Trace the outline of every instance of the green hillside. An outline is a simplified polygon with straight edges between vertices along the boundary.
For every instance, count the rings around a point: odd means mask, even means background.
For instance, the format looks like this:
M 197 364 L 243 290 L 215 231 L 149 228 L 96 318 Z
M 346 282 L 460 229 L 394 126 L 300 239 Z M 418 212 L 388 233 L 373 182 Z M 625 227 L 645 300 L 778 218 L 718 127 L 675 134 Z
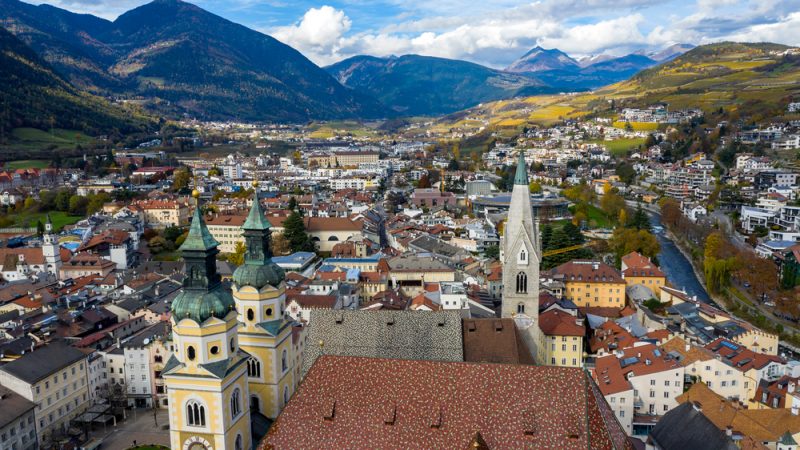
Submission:
M 144 120 L 123 109 L 113 106 L 103 99 L 78 91 L 57 74 L 27 46 L 13 35 L 0 27 L 0 145 L 12 146 L 16 140 L 26 140 L 25 133 L 14 133 L 14 129 L 26 127 L 40 129 L 62 129 L 81 130 L 85 134 L 93 135 L 116 129 L 125 132 L 136 131 L 144 128 Z M 54 140 L 54 134 L 45 139 Z M 59 137 L 60 141 L 70 141 Z

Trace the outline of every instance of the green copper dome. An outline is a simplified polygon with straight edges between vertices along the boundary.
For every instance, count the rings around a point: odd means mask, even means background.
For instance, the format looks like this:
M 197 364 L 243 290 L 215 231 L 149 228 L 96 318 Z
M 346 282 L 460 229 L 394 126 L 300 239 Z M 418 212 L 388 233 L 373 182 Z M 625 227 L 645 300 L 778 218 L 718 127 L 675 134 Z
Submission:
M 259 290 L 267 285 L 278 286 L 285 278 L 285 274 L 283 269 L 270 260 L 269 263 L 262 265 L 244 264 L 236 269 L 233 275 L 233 281 L 239 289 L 244 286 L 251 286 Z
M 270 285 L 276 287 L 286 278 L 283 269 L 272 261 L 270 246 L 271 237 L 270 225 L 262 211 L 258 197 L 257 188 L 253 197 L 253 203 L 247 219 L 242 228 L 246 244 L 245 260 L 243 265 L 237 268 L 233 275 L 233 280 L 238 289 L 244 286 L 251 286 L 259 290 L 265 286 Z
M 190 318 L 198 323 L 202 323 L 212 316 L 223 320 L 229 312 L 235 308 L 235 303 L 230 293 L 220 288 L 206 292 L 188 290 L 184 289 L 173 301 L 171 307 L 172 314 L 176 322 L 186 318 Z
M 199 203 L 195 210 L 189 232 L 185 242 L 180 248 L 185 264 L 185 275 L 182 289 L 171 305 L 171 312 L 176 321 L 189 318 L 200 324 L 212 317 L 223 319 L 231 310 L 235 309 L 235 304 L 230 292 L 221 287 L 221 278 L 216 269 L 216 255 L 220 252 L 217 248 L 218 244 L 211 235 L 207 228 L 200 212 Z

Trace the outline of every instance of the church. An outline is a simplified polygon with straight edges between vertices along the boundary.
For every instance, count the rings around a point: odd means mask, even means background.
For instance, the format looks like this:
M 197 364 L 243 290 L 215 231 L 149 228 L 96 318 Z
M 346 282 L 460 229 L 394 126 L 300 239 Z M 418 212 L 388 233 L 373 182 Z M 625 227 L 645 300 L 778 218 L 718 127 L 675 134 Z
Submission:
M 253 447 L 253 425 L 276 417 L 292 395 L 296 382 L 293 375 L 292 321 L 285 319 L 285 276 L 283 270 L 272 261 L 270 247 L 271 230 L 258 201 L 258 190 L 256 186 L 252 206 L 243 228 L 247 247 L 244 264 L 234 272 L 231 292 L 223 285 L 215 263 L 219 244 L 211 235 L 204 221 L 198 201 L 187 238 L 180 248 L 185 262 L 185 277 L 182 290 L 171 304 L 171 322 L 175 352 L 165 366 L 163 373 L 168 392 L 171 448 L 189 450 L 243 450 Z M 198 200 L 200 192 L 194 191 L 193 196 Z

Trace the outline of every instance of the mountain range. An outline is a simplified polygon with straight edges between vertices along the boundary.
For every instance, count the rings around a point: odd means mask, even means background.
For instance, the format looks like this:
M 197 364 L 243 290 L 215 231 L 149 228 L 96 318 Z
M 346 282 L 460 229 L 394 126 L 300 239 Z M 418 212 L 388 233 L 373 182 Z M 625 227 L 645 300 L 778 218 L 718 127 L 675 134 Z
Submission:
M 593 89 L 628 78 L 640 70 L 657 64 L 661 56 L 632 54 L 619 58 L 601 56 L 578 61 L 563 52 L 536 47 L 504 70 L 499 70 L 464 61 L 415 55 L 381 58 L 359 55 L 321 69 L 299 52 L 269 36 L 237 24 L 179 0 L 156 0 L 127 12 L 112 21 L 85 14 L 78 14 L 48 5 L 37 6 L 17 0 L 0 0 L 0 25 L 29 47 L 65 91 L 81 95 L 84 102 L 101 105 L 104 112 L 116 111 L 112 105 L 102 103 L 98 96 L 137 104 L 156 115 L 221 120 L 296 122 L 350 118 L 368 119 L 397 116 L 445 114 L 468 108 L 483 102 L 534 94 Z M 664 54 L 670 57 L 682 49 L 671 49 Z M 3 73 L 21 80 L 25 74 Z M 18 66 L 2 66 L 0 71 L 8 72 L 10 68 Z M 29 118 L 18 123 L 34 124 Z M 43 111 L 30 117 L 48 115 Z M 111 114 L 124 117 L 124 111 Z
M 376 101 L 343 86 L 297 51 L 271 37 L 221 18 L 194 5 L 177 0 L 157 0 L 125 13 L 112 22 L 89 15 L 81 15 L 47 5 L 35 6 L 15 0 L 0 0 L 0 24 L 16 35 L 75 86 L 97 94 L 145 100 L 145 104 L 162 113 L 177 115 L 185 113 L 209 119 L 231 119 L 273 121 L 299 121 L 348 117 L 376 117 L 382 114 L 383 107 Z

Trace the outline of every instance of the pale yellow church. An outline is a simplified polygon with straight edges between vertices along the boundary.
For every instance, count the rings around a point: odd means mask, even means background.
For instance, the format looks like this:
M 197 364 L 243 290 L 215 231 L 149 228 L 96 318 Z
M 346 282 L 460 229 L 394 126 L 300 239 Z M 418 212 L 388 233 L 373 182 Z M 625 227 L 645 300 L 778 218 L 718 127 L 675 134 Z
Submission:
M 257 413 L 274 420 L 291 397 L 296 384 L 293 371 L 292 322 L 285 319 L 285 292 L 284 271 L 271 260 L 270 245 L 270 226 L 259 204 L 256 189 L 253 204 L 243 229 L 247 247 L 244 264 L 234 272 L 232 294 L 222 286 L 220 277 L 216 270 L 217 241 L 211 236 L 200 213 L 200 207 L 196 208 L 187 239 L 180 248 L 186 265 L 183 289 L 171 304 L 173 336 L 176 351 L 166 365 L 163 372 L 168 394 L 171 448 L 189 450 L 245 450 L 253 447 L 251 424 Z

